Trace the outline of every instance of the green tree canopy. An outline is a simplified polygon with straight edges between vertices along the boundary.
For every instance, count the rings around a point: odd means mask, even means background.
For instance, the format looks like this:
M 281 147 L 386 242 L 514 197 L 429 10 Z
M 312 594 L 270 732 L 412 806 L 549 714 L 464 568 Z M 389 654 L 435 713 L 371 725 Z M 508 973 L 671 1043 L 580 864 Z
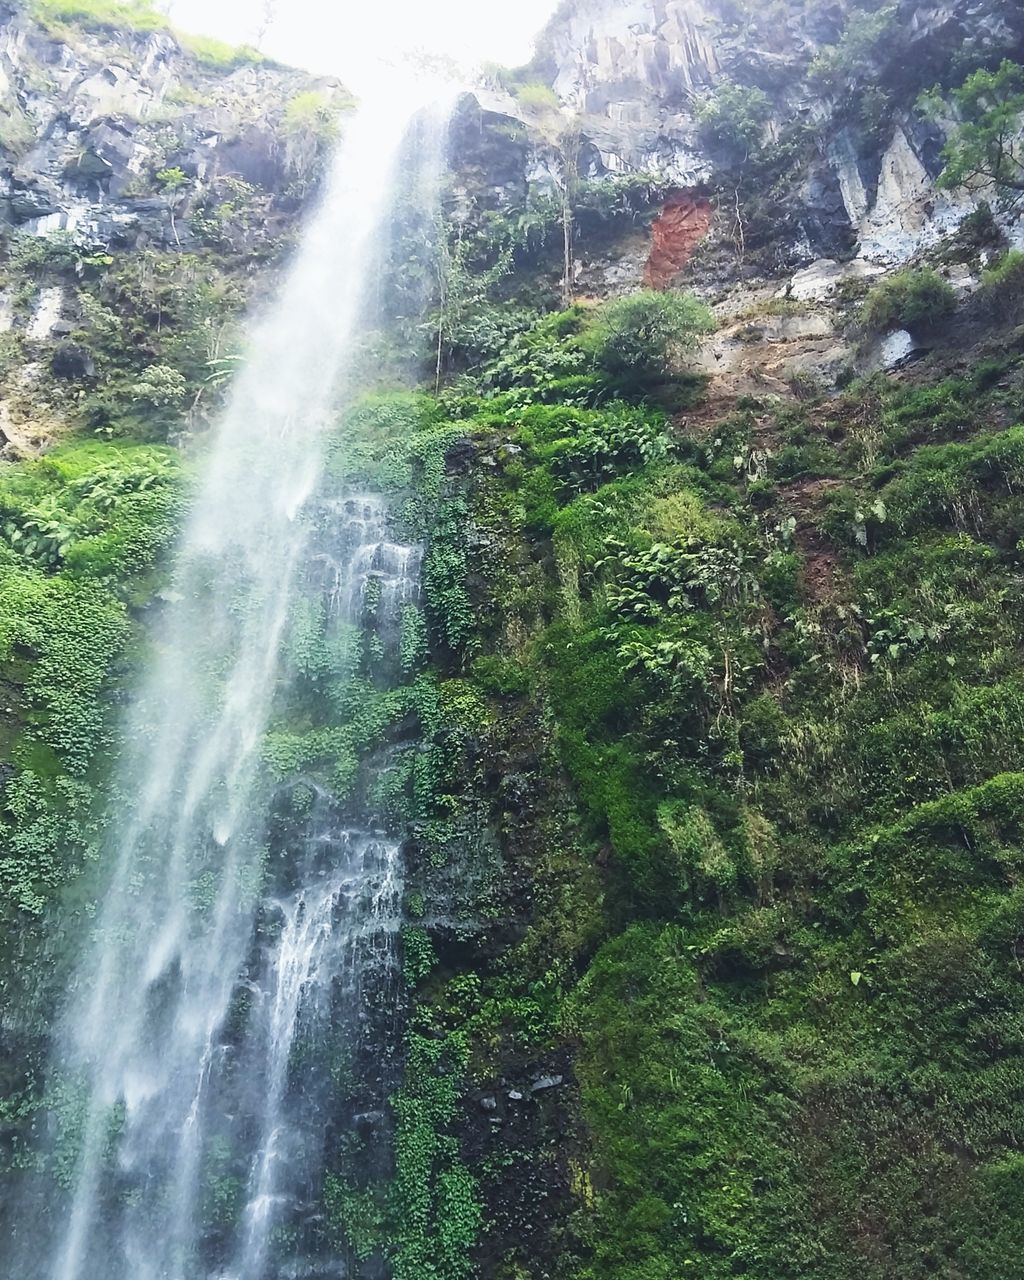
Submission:
M 947 189 L 993 184 L 1002 203 L 1013 207 L 1024 198 L 1024 66 L 1005 59 L 997 70 L 977 70 L 951 95 L 962 122 L 951 136 L 944 150 L 945 166 L 938 184 Z

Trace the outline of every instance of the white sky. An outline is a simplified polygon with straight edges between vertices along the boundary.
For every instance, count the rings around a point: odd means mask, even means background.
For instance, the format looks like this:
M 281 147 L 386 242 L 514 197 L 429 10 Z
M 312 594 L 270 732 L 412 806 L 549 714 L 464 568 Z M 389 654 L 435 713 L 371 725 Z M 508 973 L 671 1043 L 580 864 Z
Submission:
M 465 63 L 492 61 L 515 67 L 529 60 L 533 40 L 555 8 L 558 0 L 269 0 L 276 17 L 263 41 L 261 50 L 273 58 L 321 73 L 337 75 L 357 87 L 371 61 L 413 50 L 451 56 Z M 182 29 L 238 43 L 254 43 L 268 0 L 164 0 L 172 21 Z

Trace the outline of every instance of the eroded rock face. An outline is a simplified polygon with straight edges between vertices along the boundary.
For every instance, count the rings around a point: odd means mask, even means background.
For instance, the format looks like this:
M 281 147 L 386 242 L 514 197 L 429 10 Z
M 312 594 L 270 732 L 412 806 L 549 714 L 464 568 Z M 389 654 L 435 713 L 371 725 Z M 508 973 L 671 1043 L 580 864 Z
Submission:
M 710 177 L 709 164 L 693 137 L 692 118 L 686 107 L 695 94 L 709 90 L 721 72 L 714 39 L 714 14 L 702 0 L 575 0 L 555 21 L 542 39 L 542 53 L 558 96 L 585 121 L 585 133 L 597 151 L 602 169 L 610 173 L 645 171 L 662 174 L 681 187 L 695 186 Z
M 555 92 L 585 114 L 605 112 L 625 123 L 622 107 L 630 107 L 635 120 L 642 115 L 642 107 L 657 109 L 713 82 L 720 67 L 712 35 L 712 13 L 698 0 L 576 0 L 550 30 L 547 51 L 556 63 Z
M 861 257 L 871 262 L 894 264 L 905 261 L 915 253 L 954 231 L 962 219 L 978 205 L 971 196 L 950 194 L 936 189 L 934 172 L 930 171 L 911 139 L 911 130 L 900 127 L 896 129 L 881 159 L 870 194 L 861 172 L 857 150 L 853 140 L 845 131 L 836 138 L 830 148 L 830 158 L 839 183 L 848 217 L 859 239 Z
M 706 196 L 687 192 L 679 192 L 669 197 L 651 229 L 651 249 L 645 272 L 644 283 L 650 287 L 660 289 L 669 287 L 691 258 L 710 228 L 713 214 L 711 202 Z

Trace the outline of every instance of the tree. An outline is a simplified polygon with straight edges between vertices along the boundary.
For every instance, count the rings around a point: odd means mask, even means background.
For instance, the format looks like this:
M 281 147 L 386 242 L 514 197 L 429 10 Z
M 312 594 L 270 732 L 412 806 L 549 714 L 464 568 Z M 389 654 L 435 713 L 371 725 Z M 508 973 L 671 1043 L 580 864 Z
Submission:
M 569 116 L 563 110 L 556 94 L 544 85 L 528 83 L 516 91 L 517 100 L 554 154 L 557 167 L 556 178 L 560 203 L 563 234 L 563 277 L 562 284 L 563 306 L 570 307 L 574 294 L 574 262 L 573 245 L 575 226 L 575 208 L 579 185 L 579 164 L 582 141 L 581 122 L 578 115 Z
M 181 245 L 176 223 L 176 214 L 180 202 L 189 186 L 189 179 L 183 170 L 179 167 L 168 167 L 156 173 L 156 180 L 163 192 L 167 196 L 171 227 L 176 244 L 180 249 Z
M 254 46 L 257 50 L 262 50 L 263 44 L 270 30 L 277 18 L 277 7 L 276 0 L 265 0 L 257 28 L 255 33 Z
M 132 386 L 132 392 L 136 398 L 154 407 L 163 408 L 180 405 L 184 398 L 187 390 L 186 378 L 178 371 L 166 365 L 156 363 L 144 370 Z
M 943 153 L 945 166 L 939 180 L 940 187 L 948 189 L 994 185 L 1000 204 L 1012 208 L 1024 200 L 1024 66 L 1005 59 L 995 71 L 978 70 L 951 94 L 961 122 L 950 137 Z M 935 113 L 937 95 L 934 91 L 925 100 L 925 109 Z

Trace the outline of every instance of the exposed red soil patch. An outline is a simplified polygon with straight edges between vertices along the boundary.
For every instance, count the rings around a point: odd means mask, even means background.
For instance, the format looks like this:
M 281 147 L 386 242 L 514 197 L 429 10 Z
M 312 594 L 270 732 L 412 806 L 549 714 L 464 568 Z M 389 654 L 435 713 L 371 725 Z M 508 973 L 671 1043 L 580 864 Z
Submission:
M 677 192 L 667 197 L 661 213 L 652 226 L 652 246 L 644 277 L 646 286 L 658 289 L 667 288 L 692 257 L 697 247 L 707 235 L 712 219 L 712 207 L 710 201 L 705 197 L 686 192 Z

